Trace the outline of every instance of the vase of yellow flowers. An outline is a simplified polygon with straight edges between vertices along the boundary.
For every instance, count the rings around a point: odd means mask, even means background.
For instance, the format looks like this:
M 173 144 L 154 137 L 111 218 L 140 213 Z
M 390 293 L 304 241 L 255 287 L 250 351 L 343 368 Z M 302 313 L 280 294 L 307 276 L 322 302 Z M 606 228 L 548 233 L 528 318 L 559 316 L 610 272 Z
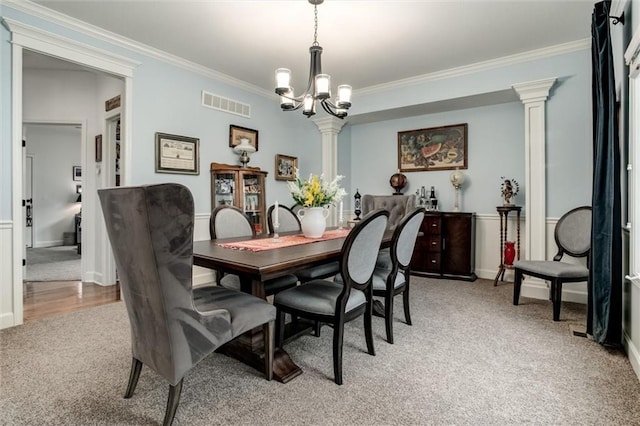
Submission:
M 344 177 L 339 175 L 329 182 L 325 181 L 323 174 L 319 176 L 311 174 L 308 180 L 304 180 L 300 179 L 298 169 L 295 169 L 295 180 L 288 182 L 289 189 L 295 202 L 302 207 L 297 213 L 301 222 L 302 231 L 305 237 L 310 238 L 321 238 L 326 228 L 326 219 L 329 214 L 328 208 L 341 200 L 346 194 L 345 190 L 337 184 Z

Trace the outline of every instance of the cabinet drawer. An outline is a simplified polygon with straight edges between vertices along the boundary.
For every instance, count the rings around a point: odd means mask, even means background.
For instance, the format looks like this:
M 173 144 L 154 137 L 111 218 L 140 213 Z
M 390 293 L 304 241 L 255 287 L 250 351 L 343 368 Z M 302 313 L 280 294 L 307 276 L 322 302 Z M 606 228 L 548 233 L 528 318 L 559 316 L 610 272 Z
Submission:
M 431 217 L 427 216 L 423 223 L 423 232 L 428 235 L 439 234 L 441 233 L 441 217 Z
M 427 245 L 427 250 L 431 252 L 440 252 L 441 250 L 441 236 L 439 235 L 430 235 L 425 238 Z
M 441 257 L 440 253 L 427 253 L 425 261 L 425 271 L 432 272 L 439 272 L 440 270 L 441 261 Z

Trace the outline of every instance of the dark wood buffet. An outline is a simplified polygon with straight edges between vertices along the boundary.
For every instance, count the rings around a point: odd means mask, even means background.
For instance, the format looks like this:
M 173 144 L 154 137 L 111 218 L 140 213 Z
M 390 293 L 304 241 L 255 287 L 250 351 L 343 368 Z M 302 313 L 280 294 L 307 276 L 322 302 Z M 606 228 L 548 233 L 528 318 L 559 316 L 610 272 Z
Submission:
M 475 214 L 460 212 L 438 212 L 428 211 L 425 215 L 412 258 L 411 269 L 412 274 L 434 278 L 441 278 L 474 281 L 477 277 L 474 271 L 475 255 Z

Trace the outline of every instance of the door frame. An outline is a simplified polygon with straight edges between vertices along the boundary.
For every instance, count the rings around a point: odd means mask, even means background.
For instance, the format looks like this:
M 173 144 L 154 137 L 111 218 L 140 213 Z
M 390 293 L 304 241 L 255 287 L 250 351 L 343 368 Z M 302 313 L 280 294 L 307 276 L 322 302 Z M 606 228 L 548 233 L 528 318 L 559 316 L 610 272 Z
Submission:
M 133 96 L 133 71 L 140 63 L 125 57 L 39 29 L 10 18 L 3 17 L 3 22 L 11 33 L 12 53 L 12 166 L 14 171 L 12 181 L 12 207 L 13 225 L 12 240 L 13 325 L 23 324 L 23 276 L 22 259 L 24 219 L 22 215 L 23 166 L 22 161 L 23 85 L 23 50 L 25 49 L 82 65 L 123 78 L 124 84 L 121 131 L 123 185 L 128 184 L 131 178 L 131 132 Z M 94 216 L 91 220 L 96 231 L 96 240 L 100 237 L 105 238 L 104 226 L 98 227 Z M 105 265 L 112 261 L 112 253 L 109 249 L 102 256 L 101 263 L 97 258 L 95 263 Z

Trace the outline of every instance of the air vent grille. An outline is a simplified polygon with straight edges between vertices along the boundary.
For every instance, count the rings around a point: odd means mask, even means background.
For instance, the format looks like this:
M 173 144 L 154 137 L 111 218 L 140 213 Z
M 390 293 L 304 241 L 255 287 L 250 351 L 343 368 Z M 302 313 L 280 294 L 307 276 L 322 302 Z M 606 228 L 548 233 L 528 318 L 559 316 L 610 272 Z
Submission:
M 249 118 L 251 117 L 251 106 L 247 104 L 231 99 L 208 92 L 202 90 L 202 105 L 209 108 Z

